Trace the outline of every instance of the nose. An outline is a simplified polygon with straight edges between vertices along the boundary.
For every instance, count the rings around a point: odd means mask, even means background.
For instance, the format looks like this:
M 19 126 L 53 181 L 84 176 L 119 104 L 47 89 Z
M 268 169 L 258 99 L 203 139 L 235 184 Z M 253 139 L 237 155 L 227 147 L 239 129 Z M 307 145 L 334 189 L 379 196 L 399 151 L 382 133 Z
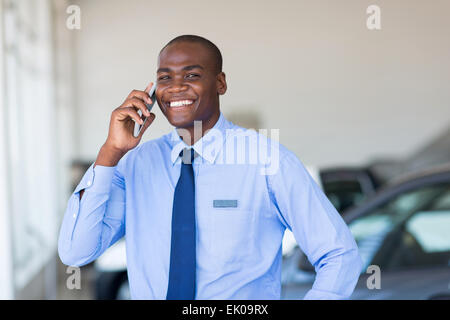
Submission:
M 183 81 L 184 80 L 174 80 L 168 89 L 168 92 L 171 93 L 176 93 L 185 91 L 189 88 L 188 87 Z

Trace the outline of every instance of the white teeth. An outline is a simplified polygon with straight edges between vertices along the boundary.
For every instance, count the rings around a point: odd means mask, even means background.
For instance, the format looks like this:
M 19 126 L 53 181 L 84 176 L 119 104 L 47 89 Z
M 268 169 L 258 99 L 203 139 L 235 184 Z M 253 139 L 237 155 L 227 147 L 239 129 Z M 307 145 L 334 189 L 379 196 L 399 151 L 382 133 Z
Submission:
M 183 100 L 181 101 L 174 101 L 170 102 L 170 107 L 176 107 L 188 105 L 192 104 L 194 102 L 191 100 Z

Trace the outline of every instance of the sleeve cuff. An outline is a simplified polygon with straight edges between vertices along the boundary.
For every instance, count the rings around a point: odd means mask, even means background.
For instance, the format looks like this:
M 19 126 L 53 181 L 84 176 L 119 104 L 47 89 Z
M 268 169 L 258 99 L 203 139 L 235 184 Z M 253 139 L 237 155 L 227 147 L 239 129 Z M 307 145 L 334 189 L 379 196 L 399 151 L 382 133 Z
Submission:
M 116 168 L 116 166 L 110 167 L 96 165 L 94 169 L 94 162 L 86 172 L 78 185 L 73 193 L 77 193 L 84 189 L 91 192 L 102 193 L 109 193 Z

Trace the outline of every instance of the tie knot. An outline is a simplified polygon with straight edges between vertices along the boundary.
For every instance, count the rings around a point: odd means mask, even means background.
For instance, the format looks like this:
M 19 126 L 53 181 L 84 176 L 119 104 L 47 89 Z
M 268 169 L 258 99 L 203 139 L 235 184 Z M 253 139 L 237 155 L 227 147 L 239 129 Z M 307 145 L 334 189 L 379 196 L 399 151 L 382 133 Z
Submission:
M 183 165 L 184 164 L 192 164 L 195 156 L 195 152 L 193 148 L 185 148 L 180 152 L 179 156 L 181 157 Z

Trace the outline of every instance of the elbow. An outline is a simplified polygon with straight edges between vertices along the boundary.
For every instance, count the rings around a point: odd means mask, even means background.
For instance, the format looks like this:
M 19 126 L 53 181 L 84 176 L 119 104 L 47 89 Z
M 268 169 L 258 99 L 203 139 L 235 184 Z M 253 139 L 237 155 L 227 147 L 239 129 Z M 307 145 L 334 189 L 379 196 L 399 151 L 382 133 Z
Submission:
M 355 282 L 358 280 L 361 273 L 363 271 L 364 263 L 361 257 L 357 248 L 356 248 L 353 253 L 353 260 L 352 258 L 353 263 L 352 263 L 354 267 L 352 268 L 354 272 Z
M 364 261 L 363 261 L 361 256 L 360 255 L 358 251 L 357 252 L 357 258 L 359 265 L 359 273 L 361 273 L 363 269 L 364 265 Z
M 62 247 L 58 247 L 58 254 L 61 261 L 64 265 L 69 266 L 81 266 L 76 262 L 78 262 L 76 257 L 71 254 L 70 250 L 66 250 L 61 248 Z
M 64 265 L 71 266 L 78 266 L 77 264 L 78 260 L 74 253 L 74 250 L 72 250 L 72 242 L 70 238 L 68 236 L 69 232 L 64 228 L 64 223 L 60 230 L 59 234 L 57 250 L 58 251 L 58 255 L 61 261 Z
M 349 298 L 353 292 L 357 284 L 363 269 L 364 264 L 357 247 L 347 252 L 345 261 L 341 267 L 347 274 L 344 287 L 346 288 L 343 295 Z
M 94 260 L 98 254 L 100 247 L 100 243 L 95 240 L 97 239 L 89 239 L 84 235 L 77 235 L 71 236 L 72 232 L 71 230 L 64 227 L 64 224 L 62 228 L 61 228 L 58 240 L 58 255 L 61 261 L 65 265 L 70 266 L 74 266 L 79 267 L 87 264 Z
M 354 244 L 354 245 L 352 250 L 350 251 L 352 255 L 352 259 L 354 266 L 355 274 L 356 272 L 358 279 L 359 277 L 359 276 L 363 270 L 364 264 L 364 262 L 359 252 L 358 246 L 357 245 L 355 241 Z
M 354 248 L 356 249 L 352 251 L 351 264 L 347 270 L 349 270 L 348 287 L 348 291 L 346 295 L 348 299 L 352 294 L 359 280 L 361 273 L 363 272 L 364 262 L 361 257 L 359 253 L 358 248 Z
M 363 265 L 363 261 L 359 253 L 358 247 L 356 245 L 348 249 L 343 256 L 344 258 L 342 261 L 343 264 L 346 264 L 346 268 L 353 274 L 356 279 L 358 278 L 362 271 Z
M 69 243 L 65 244 L 64 244 L 60 241 L 58 245 L 58 254 L 61 261 L 64 265 L 69 266 L 76 266 L 78 267 L 82 265 L 82 264 L 79 258 L 75 255 L 73 250 L 71 250 L 70 245 Z
M 58 246 L 58 254 L 61 261 L 64 265 L 71 266 L 80 267 L 85 265 L 89 263 L 93 260 L 91 255 L 87 256 L 85 255 L 81 255 L 78 250 L 76 250 L 72 247 L 70 242 L 59 241 Z

